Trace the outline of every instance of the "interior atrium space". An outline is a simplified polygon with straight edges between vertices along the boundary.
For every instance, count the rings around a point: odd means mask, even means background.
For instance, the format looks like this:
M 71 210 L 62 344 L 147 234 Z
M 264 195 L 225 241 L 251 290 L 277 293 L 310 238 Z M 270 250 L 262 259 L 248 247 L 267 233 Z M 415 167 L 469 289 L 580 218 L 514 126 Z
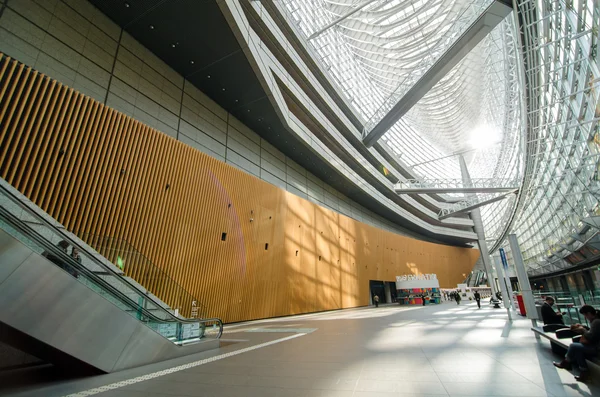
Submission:
M 0 395 L 20 396 L 206 396 L 365 396 L 380 395 L 502 396 L 587 396 L 599 395 L 600 295 L 600 0 L 0 0 Z

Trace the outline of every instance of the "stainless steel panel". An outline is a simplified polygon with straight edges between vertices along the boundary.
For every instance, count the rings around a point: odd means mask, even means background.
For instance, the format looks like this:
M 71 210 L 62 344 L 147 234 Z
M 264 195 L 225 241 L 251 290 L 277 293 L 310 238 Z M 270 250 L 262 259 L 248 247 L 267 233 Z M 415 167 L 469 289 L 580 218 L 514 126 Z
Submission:
M 140 325 L 122 353 L 113 369 L 113 372 L 142 365 L 158 362 L 204 351 L 219 348 L 221 342 L 216 339 L 212 339 L 184 346 L 179 346 L 172 343 L 163 338 L 160 343 L 154 342 L 156 334 L 148 328 L 140 324 Z
M 69 274 L 37 254 L 31 254 L 0 286 L 0 302 L 10 303 L 0 305 L 0 321 L 22 332 L 67 354 L 106 372 L 111 370 L 137 325 L 137 321 L 80 283 Z
M 75 278 L 7 234 L 4 230 L 0 230 L 0 264 L 11 271 L 1 271 L 5 280 L 0 286 L 0 321 L 66 354 L 105 372 L 109 372 L 165 360 L 219 347 L 218 339 L 179 347 L 152 330 L 79 282 Z M 11 265 L 20 261 L 20 265 Z

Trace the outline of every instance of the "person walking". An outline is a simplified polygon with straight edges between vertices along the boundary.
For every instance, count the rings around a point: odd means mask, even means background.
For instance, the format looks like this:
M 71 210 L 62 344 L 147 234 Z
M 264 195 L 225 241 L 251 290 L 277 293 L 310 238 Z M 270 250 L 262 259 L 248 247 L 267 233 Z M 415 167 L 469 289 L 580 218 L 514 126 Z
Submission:
M 474 298 L 476 301 L 477 305 L 480 310 L 481 307 L 481 296 L 479 292 L 477 291 L 476 290 L 474 294 Z
M 373 298 L 373 300 L 377 309 L 378 306 L 379 304 L 379 299 L 378 295 L 375 295 Z
M 458 306 L 460 303 L 461 297 L 459 292 L 456 292 L 455 295 L 455 299 Z
M 426 299 L 427 295 L 425 293 L 421 295 L 422 301 L 422 305 L 425 306 L 426 304 Z

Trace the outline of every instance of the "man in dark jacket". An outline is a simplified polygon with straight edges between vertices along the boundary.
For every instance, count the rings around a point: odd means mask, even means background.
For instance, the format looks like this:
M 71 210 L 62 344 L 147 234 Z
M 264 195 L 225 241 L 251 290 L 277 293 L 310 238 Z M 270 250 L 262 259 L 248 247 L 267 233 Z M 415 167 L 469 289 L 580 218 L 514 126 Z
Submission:
M 580 375 L 574 377 L 578 381 L 585 382 L 590 376 L 586 360 L 598 356 L 600 349 L 600 313 L 589 305 L 583 305 L 579 311 L 586 319 L 590 324 L 590 330 L 580 324 L 576 324 L 571 327 L 571 330 L 582 335 L 580 341 L 572 343 L 569 347 L 565 358 L 559 363 L 553 362 L 554 366 L 570 370 L 573 364 L 577 365 L 580 369 Z
M 554 298 L 550 296 L 545 298 L 545 303 L 543 304 L 541 309 L 542 319 L 545 325 L 548 324 L 565 324 L 562 317 L 562 313 L 557 313 L 553 308 L 554 302 Z
M 461 296 L 459 292 L 456 292 L 454 298 L 458 306 L 460 304 Z
M 481 296 L 479 292 L 477 291 L 475 291 L 474 295 L 474 299 L 475 299 L 479 309 L 480 307 L 481 309 Z

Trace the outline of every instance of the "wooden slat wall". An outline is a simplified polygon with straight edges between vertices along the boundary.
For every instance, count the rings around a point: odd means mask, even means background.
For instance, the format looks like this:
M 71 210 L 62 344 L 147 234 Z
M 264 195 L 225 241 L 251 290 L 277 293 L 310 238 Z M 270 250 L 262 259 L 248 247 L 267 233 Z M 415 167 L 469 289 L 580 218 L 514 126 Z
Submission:
M 231 167 L 95 101 L 5 56 L 0 65 L 0 175 L 73 232 L 85 239 L 90 235 L 107 236 L 126 240 L 208 307 L 208 314 L 229 322 L 363 305 L 369 302 L 369 280 L 395 280 L 396 275 L 415 273 L 437 273 L 442 286 L 450 287 L 463 280 L 478 258 L 478 251 L 428 243 L 404 237 L 366 225 L 314 204 Z M 173 302 L 173 293 L 158 283 L 153 288 L 166 302 Z M 226 241 L 221 241 L 222 232 L 227 233 Z

